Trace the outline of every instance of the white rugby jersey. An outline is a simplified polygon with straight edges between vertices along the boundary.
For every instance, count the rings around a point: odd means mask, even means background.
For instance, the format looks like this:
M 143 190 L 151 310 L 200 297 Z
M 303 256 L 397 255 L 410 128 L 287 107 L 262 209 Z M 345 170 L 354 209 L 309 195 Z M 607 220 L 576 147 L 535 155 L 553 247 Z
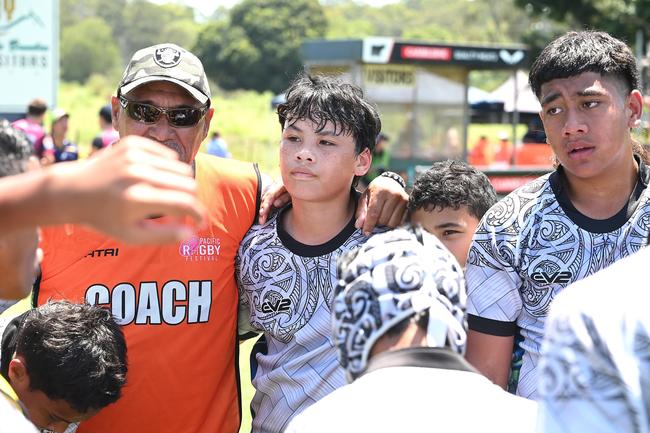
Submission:
M 650 433 L 650 316 L 648 312 L 650 293 L 645 283 L 650 262 L 650 249 L 646 247 L 637 253 L 569 287 L 553 303 L 548 320 L 539 369 L 540 433 L 562 433 L 625 432 Z
M 252 433 L 268 433 L 283 432 L 292 417 L 346 383 L 344 370 L 339 366 L 338 353 L 332 342 L 331 312 L 330 308 L 336 283 L 336 262 L 342 253 L 359 247 L 367 238 L 354 227 L 354 217 L 341 232 L 325 244 L 314 246 L 305 245 L 292 238 L 283 228 L 281 222 L 283 212 L 278 212 L 263 225 L 254 225 L 241 242 L 237 258 L 236 267 L 242 307 L 239 314 L 249 319 L 253 329 L 264 333 L 268 352 L 256 354 L 257 367 L 252 381 L 256 391 L 251 406 L 254 414 L 252 424 Z
M 638 181 L 628 203 L 614 216 L 605 220 L 594 220 L 583 215 L 573 206 L 568 197 L 561 168 L 514 191 L 495 205 L 484 215 L 474 236 L 467 261 L 466 278 L 468 289 L 468 324 L 470 329 L 491 335 L 508 336 L 521 332 L 521 369 L 511 374 L 517 394 L 529 398 L 535 398 L 537 388 L 536 371 L 545 322 L 550 304 L 554 297 L 567 286 L 633 253 L 646 244 L 650 219 L 650 208 L 647 185 L 650 173 L 646 165 L 641 162 Z

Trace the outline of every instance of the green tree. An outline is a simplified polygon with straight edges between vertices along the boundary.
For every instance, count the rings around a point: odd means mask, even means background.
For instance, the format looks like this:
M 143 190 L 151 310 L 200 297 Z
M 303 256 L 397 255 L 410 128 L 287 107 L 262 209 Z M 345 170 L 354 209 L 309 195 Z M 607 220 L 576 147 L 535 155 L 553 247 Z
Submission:
M 631 44 L 635 44 L 637 31 L 640 30 L 646 39 L 650 34 L 650 0 L 574 0 L 570 1 L 558 0 L 515 0 L 516 5 L 525 10 L 532 16 L 544 15 L 563 23 L 568 27 L 576 29 L 584 28 L 602 30 L 625 40 Z
M 62 31 L 69 27 L 74 25 L 87 18 L 96 17 L 102 18 L 109 26 L 112 30 L 113 36 L 116 37 L 122 33 L 124 25 L 123 20 L 123 13 L 127 5 L 127 0 L 113 0 L 109 1 L 103 0 L 60 0 L 60 27 Z
M 520 42 L 529 29 L 537 24 L 537 18 L 527 15 L 526 12 L 514 6 L 514 0 L 460 0 L 456 1 L 442 0 L 405 0 L 378 8 L 361 5 L 352 0 L 329 0 L 325 9 L 329 26 L 327 36 L 331 38 L 347 38 L 373 36 L 390 36 L 405 39 L 457 43 L 497 43 Z
M 109 25 L 113 25 L 121 16 L 123 10 L 127 4 L 127 0 L 112 0 L 108 2 L 104 0 L 60 0 L 60 8 L 61 12 L 60 16 L 61 24 L 65 26 L 73 25 L 86 18 L 97 16 L 105 20 Z
M 202 60 L 205 69 L 211 80 L 218 84 L 223 89 L 230 90 L 240 88 L 251 88 L 246 73 L 256 67 L 260 58 L 260 52 L 251 42 L 242 28 L 231 26 L 226 22 L 218 21 L 208 25 L 199 34 L 194 52 Z
M 194 45 L 199 26 L 194 20 L 193 10 L 191 8 L 175 4 L 158 5 L 145 0 L 133 0 L 127 4 L 124 14 L 123 34 L 118 36 L 122 41 L 124 59 L 128 60 L 136 50 L 159 43 L 170 42 L 189 49 Z
M 71 81 L 84 82 L 92 73 L 103 73 L 110 72 L 119 62 L 119 52 L 112 35 L 110 28 L 103 19 L 96 17 L 84 19 L 62 30 L 61 43 L 61 75 L 64 80 Z
M 290 81 L 302 67 L 299 48 L 302 41 L 307 38 L 324 37 L 327 24 L 323 10 L 317 0 L 245 0 L 232 8 L 229 20 L 219 21 L 209 24 L 199 35 L 194 51 L 205 63 L 206 71 L 212 80 L 225 89 L 245 88 L 260 91 L 271 90 L 277 93 L 285 89 Z

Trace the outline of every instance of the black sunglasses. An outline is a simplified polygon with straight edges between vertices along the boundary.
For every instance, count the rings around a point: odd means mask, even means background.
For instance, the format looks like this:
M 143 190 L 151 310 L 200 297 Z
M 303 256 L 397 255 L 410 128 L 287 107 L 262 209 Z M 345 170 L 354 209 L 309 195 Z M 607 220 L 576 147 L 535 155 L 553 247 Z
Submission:
M 119 96 L 120 104 L 130 118 L 136 121 L 147 124 L 152 124 L 157 122 L 163 113 L 166 117 L 168 122 L 171 126 L 182 128 L 195 126 L 209 109 L 208 105 L 196 108 L 192 107 L 184 108 L 164 108 L 149 104 L 128 100 L 123 96 Z

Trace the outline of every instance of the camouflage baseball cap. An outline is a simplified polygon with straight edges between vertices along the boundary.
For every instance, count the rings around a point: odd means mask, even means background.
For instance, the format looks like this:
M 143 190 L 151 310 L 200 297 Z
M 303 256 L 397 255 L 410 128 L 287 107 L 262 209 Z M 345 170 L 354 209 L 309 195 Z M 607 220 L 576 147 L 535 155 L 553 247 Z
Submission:
M 143 84 L 156 81 L 167 81 L 179 85 L 189 92 L 194 98 L 202 104 L 209 103 L 211 95 L 207 78 L 201 61 L 192 53 L 174 44 L 166 43 L 144 48 L 136 52 L 131 59 L 118 86 L 118 94 L 125 94 Z

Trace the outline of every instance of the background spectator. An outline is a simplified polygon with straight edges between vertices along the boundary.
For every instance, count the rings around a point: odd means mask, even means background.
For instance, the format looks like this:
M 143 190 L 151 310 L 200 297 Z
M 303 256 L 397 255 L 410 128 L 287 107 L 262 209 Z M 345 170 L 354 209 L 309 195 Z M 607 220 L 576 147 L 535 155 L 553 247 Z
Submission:
M 17 129 L 23 131 L 29 142 L 35 155 L 40 158 L 42 155 L 42 142 L 45 135 L 45 130 L 43 126 L 45 114 L 47 110 L 47 105 L 45 101 L 39 98 L 30 101 L 25 118 L 13 122 L 12 126 Z
M 111 145 L 119 139 L 119 133 L 114 128 L 112 124 L 112 115 L 111 104 L 103 105 L 99 112 L 99 117 L 100 133 L 93 139 L 91 149 L 91 154 L 95 153 L 96 151 L 107 147 Z
M 207 153 L 218 157 L 227 158 L 231 158 L 231 154 L 228 150 L 227 142 L 222 138 L 220 132 L 214 132 L 211 139 L 208 143 L 206 149 Z
M 78 146 L 67 138 L 69 115 L 65 110 L 58 108 L 52 112 L 52 121 L 50 134 L 43 139 L 43 152 L 41 160 L 41 165 L 46 165 L 57 162 L 73 161 L 78 159 Z

